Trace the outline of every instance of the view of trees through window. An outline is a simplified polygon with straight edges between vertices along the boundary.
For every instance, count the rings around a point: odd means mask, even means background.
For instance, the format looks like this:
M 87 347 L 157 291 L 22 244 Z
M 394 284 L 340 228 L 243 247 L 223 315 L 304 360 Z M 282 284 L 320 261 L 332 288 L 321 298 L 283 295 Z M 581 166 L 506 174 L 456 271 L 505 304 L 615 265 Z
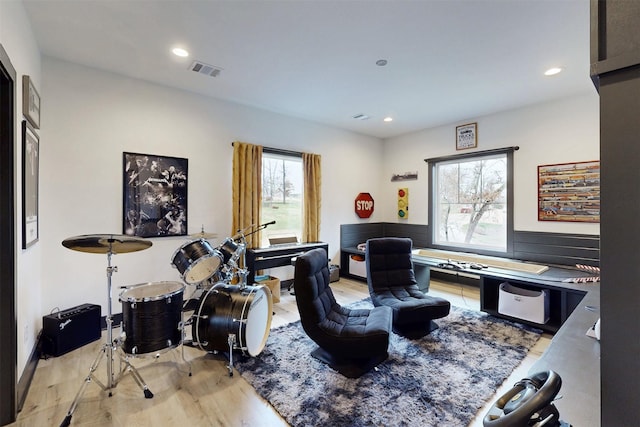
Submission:
M 482 158 L 446 161 L 435 165 L 434 196 L 434 215 L 433 242 L 440 245 L 483 249 L 495 251 L 506 251 L 507 241 L 507 156 L 502 154 Z
M 297 157 L 267 153 L 263 153 L 262 166 L 262 214 L 261 223 L 276 221 L 274 225 L 270 225 L 262 233 L 262 247 L 269 246 L 269 237 L 279 237 L 296 236 L 297 241 L 301 242 L 302 228 L 303 175 L 302 164 L 302 159 Z

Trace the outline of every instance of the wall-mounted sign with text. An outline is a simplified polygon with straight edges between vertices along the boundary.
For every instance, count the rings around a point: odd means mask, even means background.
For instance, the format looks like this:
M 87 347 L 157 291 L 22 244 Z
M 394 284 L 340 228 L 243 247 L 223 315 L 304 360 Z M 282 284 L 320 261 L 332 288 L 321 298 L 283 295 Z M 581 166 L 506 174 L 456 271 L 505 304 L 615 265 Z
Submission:
M 359 193 L 355 200 L 355 212 L 359 218 L 369 218 L 374 210 L 374 201 L 372 197 L 369 193 Z

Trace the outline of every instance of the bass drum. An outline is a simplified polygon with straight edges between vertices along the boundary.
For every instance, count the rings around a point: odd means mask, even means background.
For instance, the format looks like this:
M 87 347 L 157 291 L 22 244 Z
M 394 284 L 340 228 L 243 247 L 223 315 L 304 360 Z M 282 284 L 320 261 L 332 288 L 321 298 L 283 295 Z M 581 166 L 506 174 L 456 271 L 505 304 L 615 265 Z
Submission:
M 184 285 L 178 282 L 154 282 L 130 286 L 120 293 L 119 298 L 122 303 L 123 323 L 122 328 L 124 353 L 138 355 L 156 352 L 160 350 L 172 348 L 182 343 L 182 313 Z
M 194 315 L 196 320 L 192 332 L 194 344 L 207 351 L 222 351 L 229 350 L 231 345 L 234 349 L 239 349 L 251 356 L 256 356 L 262 351 L 266 343 L 270 330 L 273 309 L 271 293 L 268 288 L 263 285 L 243 287 L 218 283 L 202 296 L 198 307 Z
M 218 270 L 223 261 L 223 256 L 218 250 L 213 248 L 207 240 L 199 239 L 182 245 L 174 254 L 172 258 L 172 264 L 180 273 L 183 280 L 188 284 L 194 284 L 202 282 L 212 277 Z

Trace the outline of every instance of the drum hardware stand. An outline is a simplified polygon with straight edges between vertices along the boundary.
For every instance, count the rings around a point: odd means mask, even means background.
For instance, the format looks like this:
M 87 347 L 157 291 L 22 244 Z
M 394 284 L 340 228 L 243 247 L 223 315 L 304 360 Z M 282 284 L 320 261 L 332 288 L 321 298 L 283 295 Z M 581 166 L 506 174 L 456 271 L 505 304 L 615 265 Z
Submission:
M 105 391 L 109 391 L 108 396 L 112 398 L 112 390 L 117 384 L 113 369 L 115 343 L 113 339 L 113 323 L 111 298 L 112 278 L 113 273 L 117 271 L 117 266 L 111 266 L 111 259 L 113 252 L 113 239 L 110 239 L 107 253 L 108 265 L 106 270 L 107 274 L 107 289 L 108 313 L 106 317 L 107 335 L 107 342 L 103 345 L 90 368 L 89 373 L 84 380 L 71 405 L 60 427 L 64 427 L 69 426 L 74 412 L 87 386 L 92 380 L 97 384 Z M 142 388 L 145 398 L 152 398 L 153 395 L 136 369 L 132 366 L 128 360 L 123 360 L 120 356 L 121 365 L 123 361 L 127 368 L 127 370 L 131 372 L 137 384 Z M 93 375 L 102 360 L 102 356 L 106 356 L 107 360 L 107 384 L 105 385 Z M 120 374 L 124 373 L 121 369 Z
M 233 352 L 234 346 L 236 342 L 236 335 L 232 333 L 228 334 L 228 338 L 227 342 L 229 346 L 229 363 L 227 366 L 229 377 L 233 376 Z M 206 341 L 201 341 L 199 335 L 199 326 L 200 325 L 196 324 L 197 345 L 201 350 L 206 351 L 206 347 L 209 343 Z M 193 322 L 194 317 L 199 320 L 202 319 L 208 319 L 208 315 L 202 315 L 199 309 L 196 314 L 196 311 L 189 322 Z M 213 287 L 208 290 L 206 295 L 204 299 L 206 299 L 210 293 L 219 291 Z M 210 351 L 214 354 L 219 354 L 219 351 L 214 349 L 215 350 Z M 191 345 L 196 348 L 196 345 L 192 340 Z M 245 277 L 245 282 L 246 280 L 246 274 Z
M 153 393 L 149 389 L 145 382 L 142 378 L 137 369 L 130 363 L 129 359 L 129 355 L 123 354 L 118 353 L 120 361 L 120 372 L 119 377 L 121 377 L 128 372 L 130 372 L 135 381 L 138 385 L 143 391 L 145 398 L 149 399 L 154 397 Z M 125 366 L 123 369 L 123 364 Z
M 186 360 L 184 352 L 184 347 L 186 335 L 185 328 L 186 325 L 191 324 L 191 319 L 188 319 L 190 320 L 180 322 L 179 326 L 181 330 L 181 334 L 182 338 L 180 346 L 181 348 L 181 357 L 183 362 L 187 364 L 189 369 L 188 372 L 188 376 L 192 377 L 192 366 L 191 362 Z
M 233 347 L 235 343 L 236 339 L 236 335 L 231 333 L 228 335 L 229 353 L 229 363 L 227 367 L 229 372 L 229 377 L 233 376 Z
M 256 226 L 252 225 L 244 229 L 239 229 L 236 234 L 232 239 L 240 242 L 239 245 L 242 258 L 241 260 L 243 268 L 237 270 L 239 271 L 238 276 L 240 276 L 240 282 L 239 286 L 242 288 L 247 286 L 246 279 L 248 275 L 248 270 L 245 268 L 246 264 L 246 237 L 267 228 L 267 226 L 272 225 L 276 223 L 276 220 Z M 246 231 L 251 229 L 252 228 L 254 229 L 247 233 Z
M 228 370 L 228 374 L 231 378 L 233 375 L 233 351 L 236 341 L 236 334 L 231 333 L 228 334 L 229 356 L 229 362 L 227 366 L 226 366 Z M 206 350 L 202 347 L 204 344 L 205 348 L 209 343 L 205 341 L 204 343 L 198 342 L 198 347 L 203 350 Z M 210 353 L 217 354 L 221 353 L 217 350 L 212 350 Z M 195 348 L 195 344 L 191 344 L 194 346 Z

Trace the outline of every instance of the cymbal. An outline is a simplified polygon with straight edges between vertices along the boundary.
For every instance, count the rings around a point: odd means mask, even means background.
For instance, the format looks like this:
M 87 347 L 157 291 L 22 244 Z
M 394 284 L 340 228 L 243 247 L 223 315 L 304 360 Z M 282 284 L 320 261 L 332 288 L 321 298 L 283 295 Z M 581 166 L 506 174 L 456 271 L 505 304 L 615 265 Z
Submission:
M 76 236 L 65 239 L 61 244 L 66 247 L 73 250 L 82 252 L 103 254 L 110 253 L 123 253 L 134 252 L 146 249 L 152 246 L 152 242 L 148 240 L 138 237 L 124 235 L 104 234 L 96 234 L 94 235 L 84 235 Z
M 198 239 L 202 238 L 203 239 L 216 238 L 218 235 L 215 233 L 210 233 L 202 231 L 197 233 L 195 233 L 188 236 L 194 238 Z

